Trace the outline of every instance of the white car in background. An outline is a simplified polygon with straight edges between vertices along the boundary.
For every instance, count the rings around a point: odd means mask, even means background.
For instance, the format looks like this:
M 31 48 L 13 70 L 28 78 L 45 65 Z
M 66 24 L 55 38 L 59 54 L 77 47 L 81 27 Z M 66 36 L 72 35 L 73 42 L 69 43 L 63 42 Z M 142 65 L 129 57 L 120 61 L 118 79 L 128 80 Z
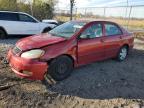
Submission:
M 37 19 L 30 15 L 26 13 L 20 12 L 3 11 L 0 11 L 0 37 L 1 39 L 6 38 L 10 35 L 31 35 L 36 34 L 43 33 L 47 32 L 52 29 L 57 25 L 54 24 L 46 23 L 38 21 Z

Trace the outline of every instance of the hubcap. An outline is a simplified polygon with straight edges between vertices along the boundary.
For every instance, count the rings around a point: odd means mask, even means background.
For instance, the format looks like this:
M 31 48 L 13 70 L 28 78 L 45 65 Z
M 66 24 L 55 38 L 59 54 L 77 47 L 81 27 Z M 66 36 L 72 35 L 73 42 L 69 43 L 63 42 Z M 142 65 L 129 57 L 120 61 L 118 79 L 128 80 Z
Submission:
M 126 58 L 127 54 L 127 49 L 126 48 L 122 48 L 120 52 L 120 59 L 123 60 Z

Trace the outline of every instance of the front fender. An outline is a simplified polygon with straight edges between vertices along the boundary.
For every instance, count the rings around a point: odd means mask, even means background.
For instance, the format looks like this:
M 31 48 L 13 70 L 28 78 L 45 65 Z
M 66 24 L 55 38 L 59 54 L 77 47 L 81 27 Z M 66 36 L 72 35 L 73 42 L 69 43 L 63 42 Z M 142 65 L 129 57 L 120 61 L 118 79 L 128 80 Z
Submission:
M 78 64 L 77 63 L 77 48 L 76 43 L 72 44 L 73 42 L 71 44 L 71 40 L 70 42 L 66 41 L 64 41 L 56 44 L 54 44 L 51 46 L 44 47 L 43 50 L 47 51 L 46 52 L 45 54 L 41 59 L 45 61 L 49 61 L 63 55 L 66 55 L 70 57 L 74 60 L 74 65 Z

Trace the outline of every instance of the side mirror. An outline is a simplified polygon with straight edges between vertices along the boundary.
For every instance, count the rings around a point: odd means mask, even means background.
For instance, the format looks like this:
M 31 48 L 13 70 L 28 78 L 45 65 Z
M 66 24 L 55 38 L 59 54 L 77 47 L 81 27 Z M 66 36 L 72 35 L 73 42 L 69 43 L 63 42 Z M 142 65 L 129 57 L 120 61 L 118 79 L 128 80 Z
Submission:
M 79 39 L 89 39 L 91 35 L 89 34 L 81 34 L 79 37 Z

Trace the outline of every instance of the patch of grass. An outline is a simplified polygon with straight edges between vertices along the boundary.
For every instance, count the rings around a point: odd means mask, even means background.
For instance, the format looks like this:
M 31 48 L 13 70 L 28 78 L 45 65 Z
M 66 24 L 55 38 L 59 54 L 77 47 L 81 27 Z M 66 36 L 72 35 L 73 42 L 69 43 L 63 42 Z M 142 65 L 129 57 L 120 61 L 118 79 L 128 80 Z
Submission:
M 4 50 L 2 49 L 4 48 L 0 46 L 0 51 Z

